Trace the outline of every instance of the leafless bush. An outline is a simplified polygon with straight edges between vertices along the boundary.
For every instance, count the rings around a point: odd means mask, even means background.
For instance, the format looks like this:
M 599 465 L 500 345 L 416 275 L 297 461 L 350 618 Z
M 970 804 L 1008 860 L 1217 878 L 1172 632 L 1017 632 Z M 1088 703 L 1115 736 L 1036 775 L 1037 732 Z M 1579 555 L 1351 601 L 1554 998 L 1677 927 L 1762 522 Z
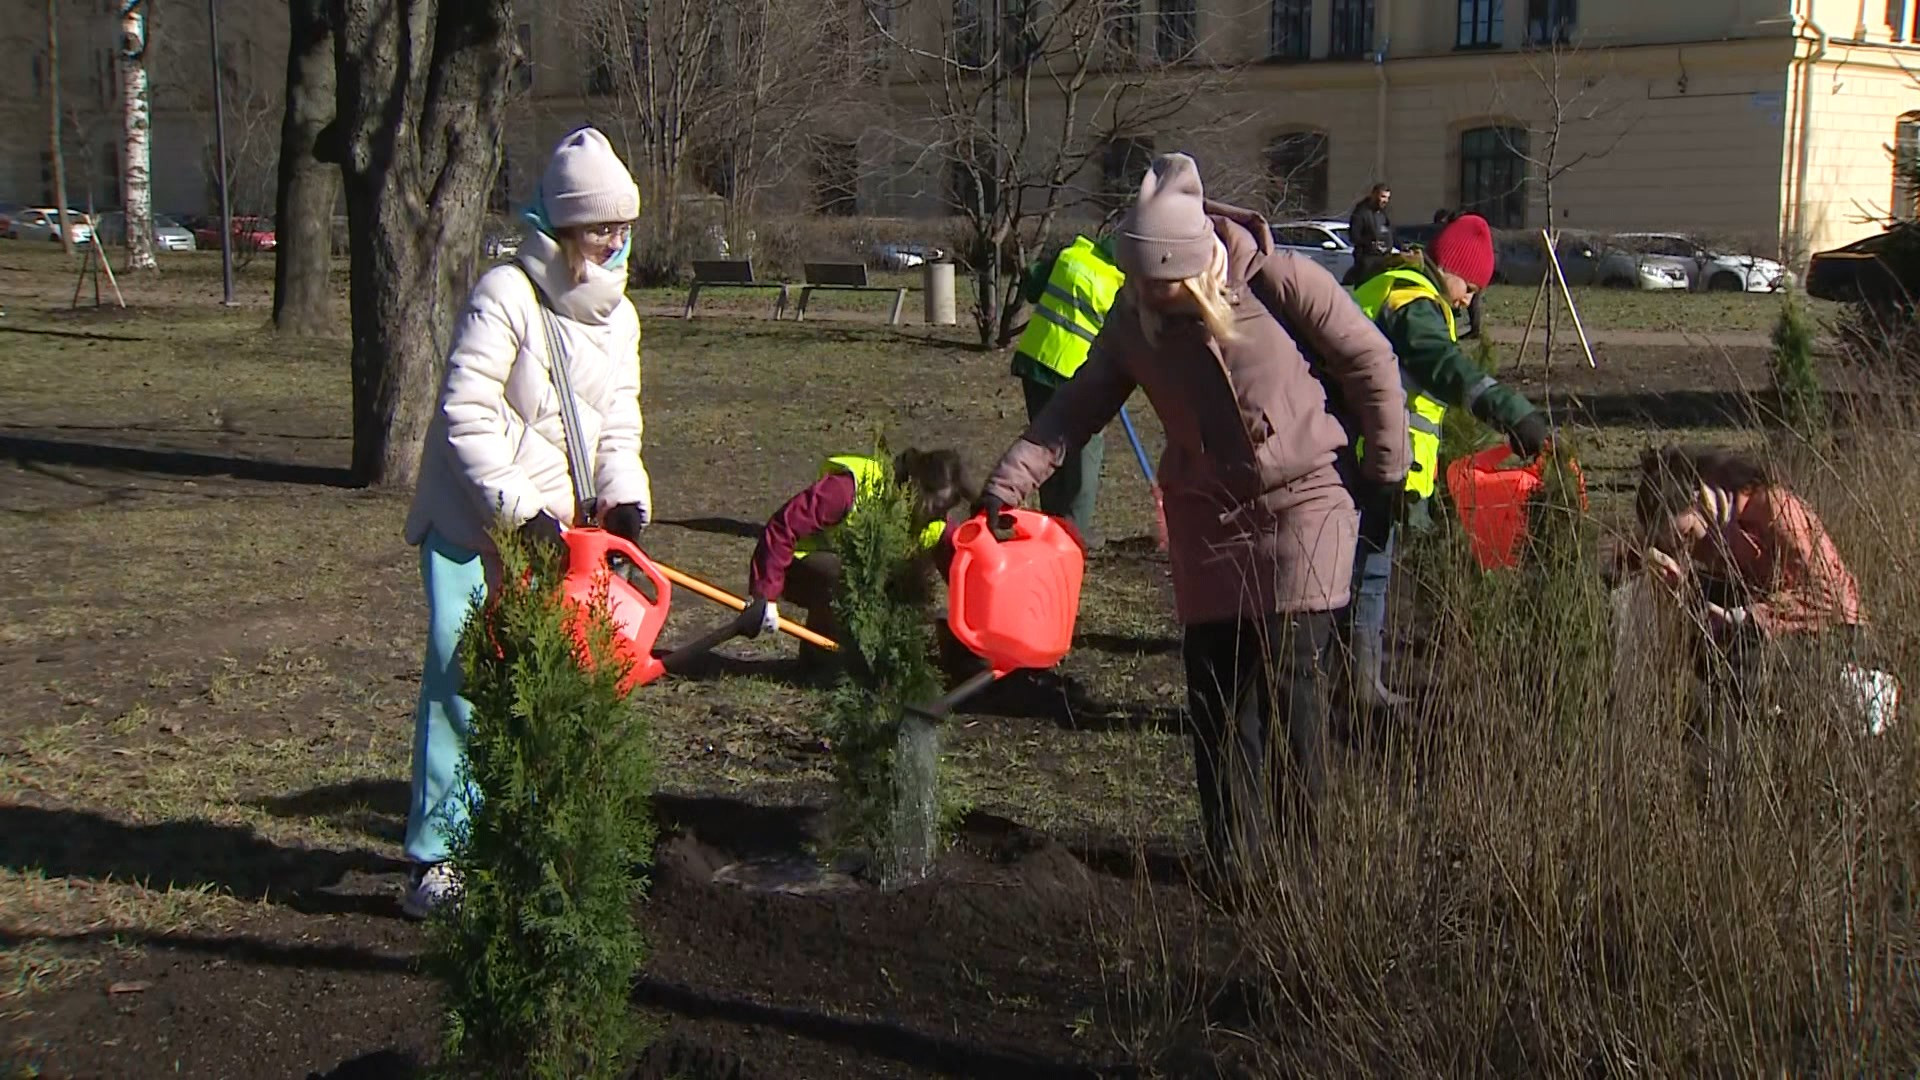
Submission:
M 1161 991 L 1132 1001 L 1143 1054 L 1200 1053 L 1209 1067 L 1251 1075 L 1910 1074 L 1920 1062 L 1920 988 L 1911 976 L 1919 946 L 1912 894 L 1920 853 L 1914 725 L 1868 737 L 1838 692 L 1834 654 L 1779 655 L 1738 739 L 1724 739 L 1684 657 L 1698 630 L 1677 613 L 1649 653 L 1663 662 L 1622 669 L 1591 534 L 1567 530 L 1554 569 L 1481 575 L 1443 542 L 1412 558 L 1436 654 L 1422 720 L 1365 739 L 1323 811 L 1318 848 L 1220 923 L 1225 946 L 1186 955 L 1167 946 L 1165 911 L 1143 907 L 1133 940 L 1131 984 Z M 1913 688 L 1920 670 L 1920 523 L 1905 509 L 1920 497 L 1920 472 L 1907 448 L 1920 440 L 1920 415 L 1894 395 L 1860 400 L 1857 437 L 1820 453 L 1774 434 L 1770 466 L 1815 504 L 1859 579 L 1874 623 L 1859 656 Z

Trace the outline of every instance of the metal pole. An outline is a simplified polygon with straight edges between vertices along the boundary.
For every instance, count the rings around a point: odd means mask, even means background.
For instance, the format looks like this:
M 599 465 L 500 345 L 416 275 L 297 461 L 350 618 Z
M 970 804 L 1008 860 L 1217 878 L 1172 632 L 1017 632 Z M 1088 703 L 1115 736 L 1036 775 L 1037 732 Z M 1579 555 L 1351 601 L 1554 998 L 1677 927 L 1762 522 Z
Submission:
M 234 305 L 232 242 L 232 226 L 225 138 L 221 64 L 220 60 L 217 0 L 207 0 L 213 85 L 213 103 L 216 132 L 216 180 L 220 205 L 223 295 L 223 305 Z

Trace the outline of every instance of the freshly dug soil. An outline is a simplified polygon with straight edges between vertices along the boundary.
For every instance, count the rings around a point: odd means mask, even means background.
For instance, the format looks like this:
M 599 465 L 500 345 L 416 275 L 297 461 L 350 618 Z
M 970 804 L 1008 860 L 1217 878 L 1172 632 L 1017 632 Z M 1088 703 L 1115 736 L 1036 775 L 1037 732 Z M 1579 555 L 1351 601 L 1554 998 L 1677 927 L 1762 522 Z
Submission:
M 1100 936 L 1127 928 L 1139 888 L 1153 889 L 1162 913 L 1194 909 L 1185 885 L 1156 886 L 1093 870 L 1053 840 L 1007 821 L 976 814 L 927 882 L 893 893 L 861 885 L 810 893 L 756 890 L 713 880 L 716 871 L 754 859 L 797 860 L 815 841 L 819 815 L 808 808 L 765 809 L 723 799 L 662 797 L 663 833 L 650 901 L 640 910 L 655 950 L 635 990 L 635 1006 L 660 1019 L 660 1034 L 639 1064 L 635 1076 L 694 1078 L 909 1076 L 1077 1077 L 1132 1073 L 1102 1028 L 1112 991 L 1102 981 Z M 105 963 L 76 986 L 30 999 L 30 1013 L 9 1018 L 14 1044 L 49 1077 L 317 1077 L 326 1080 L 397 1080 L 422 1075 L 437 1046 L 437 992 L 416 970 L 421 930 L 397 918 L 394 875 L 367 874 L 341 883 L 358 901 L 332 904 L 326 919 L 282 911 L 244 936 L 158 937 L 136 952 L 78 940 Z M 1101 864 L 1124 873 L 1129 859 L 1108 856 Z

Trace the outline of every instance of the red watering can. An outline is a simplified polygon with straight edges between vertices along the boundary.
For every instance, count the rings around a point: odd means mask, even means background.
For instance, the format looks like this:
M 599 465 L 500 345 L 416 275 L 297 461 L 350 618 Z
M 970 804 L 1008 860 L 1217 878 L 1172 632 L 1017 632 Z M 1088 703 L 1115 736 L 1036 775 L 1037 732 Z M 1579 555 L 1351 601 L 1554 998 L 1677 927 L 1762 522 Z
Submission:
M 1511 450 L 1503 443 L 1447 464 L 1446 483 L 1470 542 L 1471 552 L 1482 567 L 1488 570 L 1511 567 L 1517 563 L 1521 541 L 1528 527 L 1528 500 L 1544 486 L 1543 476 L 1547 463 L 1544 455 L 1527 464 L 1507 465 Z M 1578 487 L 1581 506 L 1587 505 L 1583 479 L 1578 467 L 1569 461 L 1569 469 Z
M 991 665 L 940 700 L 913 710 L 935 719 L 998 678 L 1020 668 L 1049 668 L 1059 662 L 1071 647 L 1084 572 L 1084 554 L 1079 542 L 1064 523 L 1041 513 L 1019 509 L 1007 511 L 1013 522 L 1010 538 L 996 538 L 986 517 L 974 517 L 957 526 L 953 538 L 954 555 L 949 574 L 949 625 L 957 640 Z
M 566 573 L 561 586 L 563 595 L 583 611 L 603 599 L 614 627 L 615 653 L 631 665 L 620 687 L 624 693 L 658 678 L 666 669 L 652 654 L 653 646 L 661 631 L 670 607 L 671 585 L 663 573 L 631 542 L 598 528 L 574 528 L 562 532 L 569 553 Z M 634 567 L 653 588 L 653 598 L 630 580 L 625 566 Z M 586 634 L 585 621 L 576 618 L 572 630 L 585 658 Z

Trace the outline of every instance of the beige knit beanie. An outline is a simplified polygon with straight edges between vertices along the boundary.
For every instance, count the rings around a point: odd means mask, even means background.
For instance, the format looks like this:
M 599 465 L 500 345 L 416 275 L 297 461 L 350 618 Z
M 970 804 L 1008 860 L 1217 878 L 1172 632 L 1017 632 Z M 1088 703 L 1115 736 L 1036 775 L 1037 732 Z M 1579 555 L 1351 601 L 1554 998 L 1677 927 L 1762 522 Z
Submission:
M 1206 212 L 1204 190 L 1195 161 L 1188 155 L 1175 153 L 1159 156 L 1142 182 L 1140 194 L 1117 228 L 1116 263 L 1130 277 L 1167 281 L 1200 276 L 1210 268 L 1215 254 L 1216 232 Z
M 541 196 L 547 221 L 555 228 L 583 225 L 634 221 L 640 214 L 640 200 L 637 185 L 605 136 L 592 127 L 582 127 L 564 137 L 554 151 L 541 180 Z

